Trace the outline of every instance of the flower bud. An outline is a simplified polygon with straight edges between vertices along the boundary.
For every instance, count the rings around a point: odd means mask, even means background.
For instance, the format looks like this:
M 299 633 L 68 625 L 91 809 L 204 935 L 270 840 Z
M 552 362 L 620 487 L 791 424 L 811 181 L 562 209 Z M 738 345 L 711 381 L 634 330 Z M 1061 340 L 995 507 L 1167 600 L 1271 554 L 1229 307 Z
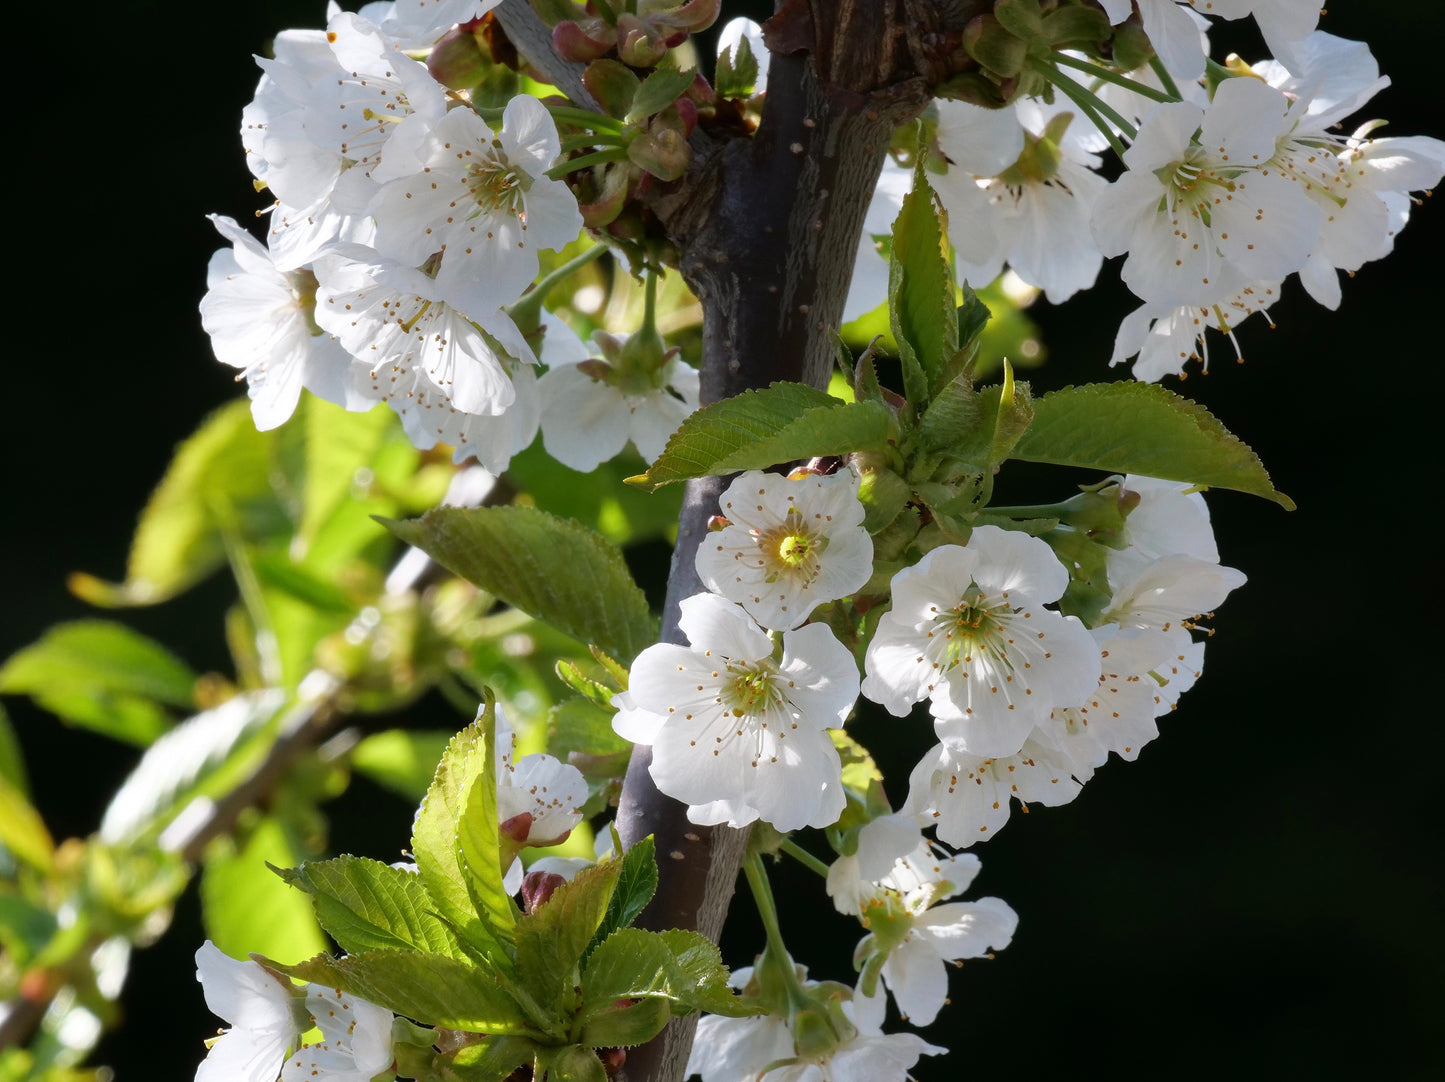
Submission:
M 438 82 L 452 90 L 472 89 L 484 80 L 490 68 L 489 52 L 475 34 L 457 26 L 448 31 L 434 46 L 426 60 L 427 69 Z
M 528 914 L 534 913 L 541 905 L 548 901 L 557 888 L 564 884 L 565 880 L 561 875 L 547 872 L 534 871 L 527 873 L 523 880 L 521 890 L 524 912 Z

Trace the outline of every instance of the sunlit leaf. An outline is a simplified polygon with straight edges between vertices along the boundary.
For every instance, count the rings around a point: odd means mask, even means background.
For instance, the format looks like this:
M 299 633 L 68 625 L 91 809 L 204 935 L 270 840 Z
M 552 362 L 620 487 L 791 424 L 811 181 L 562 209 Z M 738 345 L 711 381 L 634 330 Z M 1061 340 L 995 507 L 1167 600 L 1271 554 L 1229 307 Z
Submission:
M 202 915 L 208 937 L 226 954 L 243 958 L 252 951 L 275 957 L 306 957 L 327 947 L 308 897 L 268 872 L 267 863 L 282 868 L 296 863 L 299 856 L 282 822 L 276 816 L 266 816 L 256 823 L 238 849 L 228 838 L 216 842 L 206 856 L 200 887 Z

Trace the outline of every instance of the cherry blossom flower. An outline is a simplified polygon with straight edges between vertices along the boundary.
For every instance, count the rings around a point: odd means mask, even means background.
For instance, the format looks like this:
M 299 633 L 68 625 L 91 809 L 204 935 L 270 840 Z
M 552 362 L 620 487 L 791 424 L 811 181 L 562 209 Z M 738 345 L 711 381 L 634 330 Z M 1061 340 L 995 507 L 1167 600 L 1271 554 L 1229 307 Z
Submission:
M 526 846 L 543 847 L 560 844 L 581 821 L 583 805 L 588 797 L 586 780 L 577 768 L 545 753 L 535 753 L 515 759 L 515 735 L 500 706 L 495 711 L 496 720 L 495 743 L 498 819 L 507 835 L 509 845 L 516 851 Z M 520 887 L 524 872 L 520 859 L 514 859 L 504 876 L 504 888 L 513 895 Z
M 803 623 L 817 605 L 846 596 L 861 588 L 872 574 L 872 541 L 862 525 L 865 511 L 857 496 L 859 479 L 848 469 L 828 475 L 808 473 L 793 479 L 753 470 L 739 475 L 720 496 L 718 506 L 730 525 L 709 535 L 699 547 L 695 561 L 700 580 L 711 590 L 739 604 L 763 626 L 775 629 L 793 628 Z
M 1054 304 L 1093 284 L 1103 260 L 1089 228 L 1094 201 L 1109 185 L 1094 170 L 1099 160 L 1077 139 L 1065 138 L 1070 130 L 1087 126 L 1072 124 L 1072 114 L 1028 100 L 1012 109 L 991 110 L 961 102 L 939 101 L 938 147 L 954 165 L 934 183 L 948 215 L 949 238 L 957 253 L 957 276 L 980 288 L 997 277 L 1006 262 L 1023 281 L 1045 291 Z
M 553 365 L 537 384 L 541 403 L 541 429 L 546 448 L 552 456 L 572 469 L 588 473 L 620 453 L 630 440 L 644 459 L 651 461 L 661 454 L 674 430 L 699 406 L 699 374 L 673 353 L 653 372 L 634 372 L 588 356 L 585 349 L 579 363 Z M 598 343 L 614 358 L 620 353 L 622 339 L 609 336 Z
M 394 1060 L 392 1049 L 393 1012 L 338 990 L 311 984 L 306 987 L 305 1006 L 311 1022 L 321 1030 L 323 1041 L 305 1045 L 287 1057 L 279 1082 L 368 1082 L 392 1067 Z
M 545 107 L 535 98 L 521 94 L 507 103 L 500 132 L 493 132 L 475 111 L 464 108 L 452 109 L 432 125 L 415 148 L 416 172 L 384 184 L 369 206 L 377 222 L 376 246 L 383 254 L 414 266 L 441 252 L 436 280 L 442 299 L 468 313 L 492 311 L 517 299 L 538 273 L 538 248 L 562 249 L 579 235 L 583 223 L 574 197 L 564 182 L 544 176 L 560 155 L 559 135 Z
M 935 827 L 938 839 L 964 849 L 995 834 L 1009 820 L 1013 798 L 1023 803 L 1057 806 L 1070 802 L 1083 787 L 1073 776 L 1074 763 L 1067 755 L 1028 739 L 1015 755 L 988 758 L 958 751 L 945 744 L 936 745 L 916 766 L 910 776 L 910 791 L 903 810 L 916 816 L 921 823 Z
M 347 381 L 350 361 L 343 349 L 314 322 L 317 281 L 310 271 L 281 271 L 264 247 L 232 219 L 212 214 L 211 221 L 233 247 L 215 252 L 207 269 L 207 292 L 200 302 L 201 320 L 219 360 L 240 370 L 247 383 L 257 429 L 268 430 L 279 426 L 294 413 L 303 386 L 329 401 L 354 409 L 365 404 Z
M 699 594 L 682 601 L 679 625 L 691 645 L 658 644 L 645 649 L 633 663 L 628 692 L 615 697 L 614 729 L 626 739 L 653 746 L 651 774 L 660 791 L 690 805 L 688 815 L 693 823 L 741 827 L 759 818 L 784 831 L 834 823 L 845 805 L 839 756 L 826 730 L 843 725 L 857 696 L 858 677 L 853 658 L 825 625 L 811 625 L 782 634 L 781 660 L 775 660 L 772 640 L 743 610 L 715 594 Z
M 1187 102 L 1162 104 L 1152 113 L 1123 157 L 1129 169 L 1096 199 L 1093 220 L 1094 235 L 1105 255 L 1129 254 L 1121 273 L 1125 282 L 1144 300 L 1164 305 L 1212 305 L 1252 282 L 1280 279 L 1301 267 L 1319 235 L 1321 211 L 1297 183 L 1266 168 L 1289 124 L 1285 95 L 1256 79 L 1236 78 L 1221 83 L 1207 111 Z
M 381 257 L 369 248 L 342 244 L 317 261 L 317 322 L 366 368 L 361 387 L 369 397 L 395 398 L 396 392 L 386 393 L 384 388 L 405 385 L 408 393 L 415 389 L 408 377 L 422 373 L 453 408 L 467 414 L 497 415 L 513 404 L 516 394 L 505 360 L 509 357 L 525 363 L 536 363 L 529 345 L 510 317 L 498 309 L 465 314 L 446 302 L 426 266 L 419 269 Z
M 210 1044 L 209 1053 L 196 1072 L 196 1082 L 275 1082 L 284 1059 L 310 1024 L 301 988 L 293 986 L 287 978 L 270 972 L 254 961 L 239 961 L 226 956 L 208 939 L 196 953 L 197 979 L 201 981 L 207 1008 L 232 1026 Z
M 943 545 L 893 577 L 893 608 L 883 616 L 866 655 L 862 694 L 902 717 L 916 703 L 928 698 L 939 736 L 956 750 L 987 757 L 1011 756 L 1020 750 L 1033 727 L 1056 706 L 1080 703 L 1096 683 L 1099 673 L 1098 651 L 1081 622 L 1043 607 L 1064 594 L 1069 574 L 1044 541 L 990 525 L 975 528 L 967 546 Z
M 1233 333 L 1243 321 L 1257 312 L 1264 312 L 1280 297 L 1280 282 L 1252 283 L 1229 297 L 1211 304 L 1171 306 L 1160 304 L 1145 304 L 1124 318 L 1117 333 L 1110 364 L 1118 365 L 1134 357 L 1131 373 L 1136 380 L 1154 383 L 1170 375 L 1184 375 L 1188 362 L 1198 360 L 1207 373 L 1210 359 L 1206 330 L 1215 330 L 1225 335 L 1234 346 L 1236 358 L 1243 359 L 1243 352 Z

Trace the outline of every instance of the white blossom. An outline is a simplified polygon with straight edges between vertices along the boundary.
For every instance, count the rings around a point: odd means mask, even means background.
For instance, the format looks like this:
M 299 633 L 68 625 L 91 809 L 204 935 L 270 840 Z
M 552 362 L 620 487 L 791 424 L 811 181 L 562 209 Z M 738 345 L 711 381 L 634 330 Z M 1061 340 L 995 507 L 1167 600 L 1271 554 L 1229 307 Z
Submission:
M 552 365 L 537 383 L 541 404 L 541 430 L 548 453 L 572 469 L 588 473 L 620 453 L 630 440 L 642 457 L 650 462 L 661 454 L 672 433 L 699 406 L 699 372 L 673 354 L 654 372 L 634 373 L 611 370 L 602 376 L 577 363 Z
M 215 252 L 207 269 L 207 292 L 200 302 L 201 321 L 219 361 L 241 370 L 250 394 L 252 414 L 258 429 L 269 430 L 285 422 L 294 412 L 303 386 L 331 402 L 354 409 L 365 405 L 347 381 L 350 361 L 343 349 L 315 323 L 316 279 L 310 271 L 281 271 L 264 247 L 230 218 L 212 214 L 211 221 L 233 247 Z
M 881 620 L 866 655 L 862 693 L 898 716 L 905 715 L 913 704 L 928 698 L 939 737 L 957 750 L 988 757 L 1010 756 L 1019 751 L 1033 726 L 1057 706 L 1080 702 L 1098 680 L 1098 652 L 1081 622 L 1043 607 L 1063 595 L 1069 574 L 1046 543 L 1021 533 L 984 525 L 974 529 L 967 546 L 943 545 L 894 577 L 892 584 L 893 607 Z
M 1283 94 L 1256 79 L 1238 78 L 1222 82 L 1207 111 L 1187 102 L 1165 103 L 1152 112 L 1124 157 L 1128 169 L 1095 201 L 1093 232 L 1105 256 L 1129 252 L 1121 273 L 1128 286 L 1144 300 L 1167 306 L 1214 304 L 1254 281 L 1278 280 L 1301 267 L 1319 235 L 1321 211 L 1297 183 L 1264 166 L 1275 156 L 1277 139 L 1289 129 L 1288 104 Z
M 396 0 L 384 27 L 408 46 L 427 47 L 455 25 L 478 18 L 498 5 L 502 0 Z
M 826 730 L 842 726 L 856 698 L 859 680 L 853 659 L 825 625 L 811 625 L 783 633 L 781 659 L 775 660 L 771 638 L 738 607 L 715 594 L 699 594 L 682 601 L 679 625 L 691 645 L 658 644 L 645 649 L 633 663 L 628 692 L 615 697 L 614 729 L 626 739 L 653 746 L 651 774 L 660 791 L 688 804 L 691 822 L 741 827 L 759 818 L 784 831 L 834 823 L 845 806 L 840 758 Z
M 303 1045 L 288 1057 L 281 1073 L 281 1082 L 368 1082 L 392 1067 L 394 1060 L 392 1048 L 393 1012 L 338 990 L 311 983 L 306 987 L 305 1004 L 311 1022 L 321 1030 L 323 1040 Z
M 275 1082 L 287 1055 L 310 1024 L 301 991 L 287 979 L 263 969 L 257 962 L 232 960 L 208 940 L 196 951 L 197 979 L 201 981 L 207 1007 L 231 1027 L 211 1043 L 208 1054 L 196 1072 L 196 1082 Z
M 1210 357 L 1206 330 L 1215 330 L 1225 335 L 1234 347 L 1236 358 L 1242 360 L 1243 352 L 1233 333 L 1240 324 L 1255 312 L 1264 312 L 1279 298 L 1280 282 L 1264 282 L 1252 284 L 1212 304 L 1171 306 L 1163 304 L 1145 304 L 1124 318 L 1117 333 L 1110 364 L 1116 366 L 1134 357 L 1131 373 L 1135 379 L 1146 382 L 1156 382 L 1169 375 L 1183 376 L 1189 361 L 1199 361 L 1204 372 L 1208 372 Z
M 498 820 L 504 822 L 524 813 L 530 816 L 530 825 L 523 844 L 542 847 L 560 843 L 582 819 L 582 807 L 587 798 L 586 780 L 578 769 L 542 752 L 515 758 L 515 736 L 501 709 L 497 706 L 495 743 Z
M 1188 626 L 1194 618 L 1210 613 L 1222 603 L 1229 593 L 1247 581 L 1246 576 L 1238 570 L 1185 554 L 1172 554 L 1152 561 L 1119 582 L 1112 582 L 1113 596 L 1110 606 L 1102 616 L 1105 621 L 1118 623 L 1121 627 L 1150 628 L 1167 631 L 1178 625 Z
M 793 478 L 751 470 L 736 477 L 718 499 L 721 513 L 731 524 L 707 536 L 697 549 L 696 566 L 701 581 L 711 590 L 739 604 L 764 627 L 780 630 L 799 626 L 819 604 L 845 597 L 865 585 L 872 573 L 872 541 L 863 525 L 864 509 L 858 498 L 858 477 L 847 469 L 828 475 L 809 473 Z
M 428 129 L 415 148 L 417 171 L 383 185 L 368 207 L 378 223 L 375 244 L 384 255 L 414 266 L 441 252 L 435 279 L 442 299 L 468 313 L 492 311 L 516 300 L 538 274 L 538 248 L 562 249 L 579 235 L 583 223 L 574 197 L 564 182 L 544 176 L 560 155 L 560 140 L 547 109 L 535 98 L 521 94 L 507 103 L 501 131 L 494 133 L 473 109 L 457 108 L 446 113 Z

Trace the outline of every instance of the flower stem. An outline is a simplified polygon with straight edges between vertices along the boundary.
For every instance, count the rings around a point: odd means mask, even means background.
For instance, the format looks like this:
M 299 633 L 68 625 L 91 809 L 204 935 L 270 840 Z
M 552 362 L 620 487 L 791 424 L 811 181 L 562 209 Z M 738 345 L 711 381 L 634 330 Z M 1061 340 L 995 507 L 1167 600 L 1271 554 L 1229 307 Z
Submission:
M 1052 66 L 1045 71 L 1046 76 L 1054 85 L 1074 102 L 1104 135 L 1117 155 L 1122 157 L 1126 148 L 1114 131 L 1105 121 L 1105 117 L 1113 121 L 1122 133 L 1132 141 L 1137 135 L 1137 130 L 1113 109 L 1084 87 Z
M 1166 92 L 1173 95 L 1174 100 L 1182 100 L 1182 95 L 1172 75 L 1164 64 L 1157 56 L 1153 56 L 1149 61 L 1151 68 L 1159 79 Z
M 604 131 L 621 132 L 622 122 L 606 114 L 573 106 L 547 105 L 548 111 L 555 121 L 563 121 L 596 131 Z
M 542 277 L 519 301 L 507 307 L 507 311 L 525 334 L 540 325 L 540 309 L 547 295 L 559 284 L 582 268 L 610 250 L 606 244 L 595 244 Z
M 806 997 L 782 938 L 777 916 L 777 911 L 761 855 L 755 851 L 750 851 L 743 861 L 743 868 L 766 934 L 768 948 L 775 956 L 786 982 L 789 998 L 802 1003 Z
M 1171 92 L 1158 90 L 1106 68 L 1083 59 L 1072 57 L 1062 53 L 1056 53 L 1054 57 L 1055 62 L 1092 75 L 1100 80 L 1125 88 L 1146 98 L 1161 103 L 1181 100 L 1176 87 Z
M 610 133 L 586 132 L 564 138 L 561 142 L 560 147 L 562 153 L 566 154 L 576 150 L 599 145 L 614 146 L 623 146 L 620 135 Z
M 571 173 L 586 169 L 594 165 L 627 159 L 627 152 L 625 148 L 617 146 L 563 162 L 547 171 L 545 175 L 551 179 L 560 179 Z
M 784 839 L 780 846 L 781 850 L 803 865 L 826 879 L 829 872 L 829 866 L 820 859 L 789 839 Z

